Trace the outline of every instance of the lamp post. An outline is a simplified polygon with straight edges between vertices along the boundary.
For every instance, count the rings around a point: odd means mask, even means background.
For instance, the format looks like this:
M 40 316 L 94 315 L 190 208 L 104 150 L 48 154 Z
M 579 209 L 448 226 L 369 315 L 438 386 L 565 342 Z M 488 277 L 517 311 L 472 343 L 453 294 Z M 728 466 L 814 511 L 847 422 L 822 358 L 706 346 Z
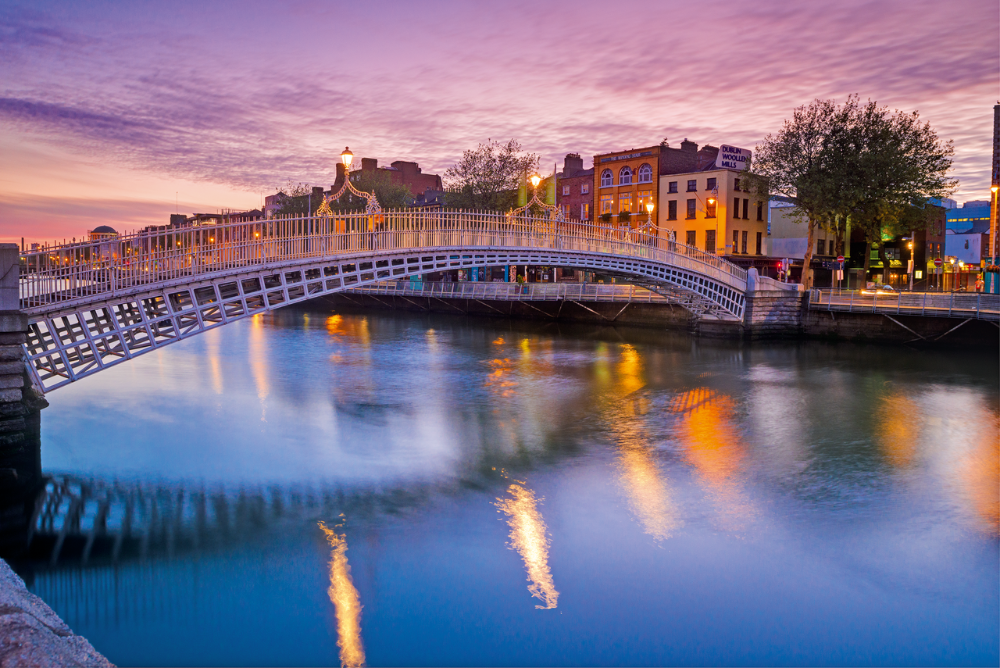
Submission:
M 353 159 L 353 154 L 347 146 L 345 149 L 341 154 L 341 161 L 345 168 L 345 180 L 343 185 L 337 193 L 328 196 L 324 196 L 323 204 L 317 209 L 316 215 L 321 216 L 329 216 L 334 213 L 329 205 L 330 202 L 337 201 L 348 191 L 357 196 L 364 198 L 367 203 L 365 212 L 370 216 L 378 215 L 382 213 L 381 208 L 374 193 L 369 193 L 361 191 L 354 187 L 351 182 L 349 170 Z M 371 218 L 368 223 L 371 225 Z
M 909 272 L 909 289 L 911 293 L 913 290 L 913 285 L 915 264 L 913 251 L 914 245 L 913 239 L 915 238 L 915 233 L 911 231 L 911 240 L 908 244 L 909 254 L 908 268 Z
M 533 174 L 529 179 L 532 185 L 533 191 L 532 199 L 526 204 L 508 212 L 508 218 L 512 218 L 527 210 L 534 204 L 536 204 L 545 211 L 549 213 L 550 218 L 561 221 L 564 220 L 562 212 L 557 206 L 547 204 L 538 199 L 537 188 L 542 179 L 538 174 Z

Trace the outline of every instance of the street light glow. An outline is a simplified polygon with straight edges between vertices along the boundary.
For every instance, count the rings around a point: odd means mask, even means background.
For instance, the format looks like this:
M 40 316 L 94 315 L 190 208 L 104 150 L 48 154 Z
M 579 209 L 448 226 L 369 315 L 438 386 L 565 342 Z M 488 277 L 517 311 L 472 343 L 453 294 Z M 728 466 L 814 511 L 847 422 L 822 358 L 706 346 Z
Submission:
M 534 188 L 538 188 L 537 187 L 541 180 L 541 179 L 537 174 L 532 176 L 531 175 L 530 180 Z
M 345 150 L 341 153 L 341 158 L 345 168 L 350 168 L 353 158 L 353 153 L 349 149 L 349 147 L 345 147 Z
M 654 203 L 650 201 L 651 202 L 647 202 L 645 206 L 646 206 L 647 212 L 651 214 L 654 208 Z

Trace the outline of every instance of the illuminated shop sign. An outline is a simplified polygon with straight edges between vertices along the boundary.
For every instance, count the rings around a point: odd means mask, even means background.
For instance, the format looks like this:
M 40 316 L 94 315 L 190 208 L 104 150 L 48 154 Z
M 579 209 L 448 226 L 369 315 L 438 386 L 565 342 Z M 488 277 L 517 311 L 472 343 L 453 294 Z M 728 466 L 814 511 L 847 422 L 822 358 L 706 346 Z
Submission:
M 722 145 L 719 150 L 715 167 L 740 171 L 745 170 L 752 154 L 750 150 L 735 147 L 727 145 Z

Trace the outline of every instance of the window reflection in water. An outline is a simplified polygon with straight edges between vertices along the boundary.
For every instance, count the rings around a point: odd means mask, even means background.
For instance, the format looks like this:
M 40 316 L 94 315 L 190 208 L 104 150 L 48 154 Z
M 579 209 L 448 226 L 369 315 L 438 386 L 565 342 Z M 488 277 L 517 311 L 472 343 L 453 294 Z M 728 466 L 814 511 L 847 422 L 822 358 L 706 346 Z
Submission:
M 328 595 L 335 608 L 338 638 L 337 644 L 340 651 L 340 659 L 343 666 L 347 667 L 362 666 L 365 661 L 360 624 L 361 606 L 358 592 L 353 583 L 350 573 L 350 568 L 346 555 L 347 547 L 345 534 L 339 534 L 334 530 L 327 527 L 322 521 L 318 523 L 332 549 L 329 574 L 330 582 Z
M 219 352 L 220 346 L 221 332 L 216 328 L 205 333 L 206 341 L 206 347 L 211 373 L 213 390 L 216 394 L 223 395 L 223 381 L 221 369 L 221 364 Z
M 1000 438 L 1000 417 L 993 415 L 982 420 L 977 429 L 970 447 L 960 466 L 960 481 L 978 526 L 983 531 L 994 536 L 1000 536 Z
M 642 526 L 645 533 L 660 541 L 668 539 L 682 523 L 666 482 L 666 477 L 656 460 L 645 418 L 650 403 L 646 397 L 634 395 L 645 385 L 642 355 L 632 345 L 622 344 L 619 362 L 615 367 L 616 381 L 610 394 L 606 395 L 604 411 L 607 424 L 618 449 L 618 467 L 621 485 L 628 499 L 630 510 Z
M 538 502 L 533 492 L 519 484 L 511 484 L 508 490 L 511 499 L 497 498 L 496 506 L 507 516 L 507 522 L 510 528 L 510 547 L 517 551 L 523 560 L 530 584 L 528 589 L 532 596 L 541 600 L 545 604 L 534 606 L 539 609 L 556 609 L 559 593 L 555 587 L 548 563 L 548 555 L 549 541 L 546 526 L 537 507 Z
M 880 400 L 876 415 L 876 427 L 875 431 L 885 459 L 896 468 L 907 468 L 913 465 L 923 425 L 923 409 L 912 397 L 897 392 L 885 396 Z
M 683 447 L 686 461 L 693 466 L 697 474 L 706 484 L 720 511 L 723 524 L 731 529 L 737 528 L 754 512 L 751 503 L 745 498 L 740 480 L 745 458 L 744 446 L 740 435 L 734 424 L 735 402 L 729 397 L 706 388 L 699 388 L 680 394 L 672 404 L 674 410 L 681 413 L 678 424 L 677 435 Z

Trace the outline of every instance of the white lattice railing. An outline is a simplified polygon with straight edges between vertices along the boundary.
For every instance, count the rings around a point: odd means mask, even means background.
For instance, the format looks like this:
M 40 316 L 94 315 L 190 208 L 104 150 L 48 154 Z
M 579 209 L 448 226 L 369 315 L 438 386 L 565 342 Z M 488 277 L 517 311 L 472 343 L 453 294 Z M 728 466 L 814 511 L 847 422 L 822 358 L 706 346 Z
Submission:
M 838 311 L 967 318 L 1000 321 L 1000 295 L 991 294 L 954 292 L 946 293 L 920 292 L 900 292 L 843 290 L 834 289 L 814 289 L 810 291 L 810 309 L 819 310 Z
M 364 253 L 373 254 L 446 247 L 490 248 L 495 250 L 532 248 L 605 254 L 661 262 L 700 273 L 743 292 L 746 287 L 746 271 L 718 256 L 650 234 L 582 222 L 565 222 L 525 216 L 513 217 L 497 212 L 397 210 L 374 216 L 363 214 L 231 221 L 223 224 L 149 229 L 90 242 L 47 246 L 21 255 L 20 307 L 33 309 L 82 298 L 98 298 L 178 279 L 192 279 L 242 268 L 250 270 L 293 261 Z

